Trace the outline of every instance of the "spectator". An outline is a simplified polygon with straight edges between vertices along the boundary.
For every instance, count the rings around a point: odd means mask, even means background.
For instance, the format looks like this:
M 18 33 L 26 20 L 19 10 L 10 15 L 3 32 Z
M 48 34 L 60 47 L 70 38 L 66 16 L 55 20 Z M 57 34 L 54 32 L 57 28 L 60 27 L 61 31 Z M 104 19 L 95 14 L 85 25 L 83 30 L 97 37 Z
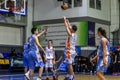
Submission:
M 93 61 L 92 63 L 91 61 L 90 73 L 94 74 L 96 70 L 96 62 L 98 61 Z M 96 55 L 92 55 L 90 59 L 90 60 L 94 58 L 95 56 Z
M 82 72 L 88 72 L 88 68 L 87 63 L 88 65 L 87 58 L 85 57 L 83 57 L 81 61 L 81 66 Z
M 108 69 L 108 71 L 109 73 L 113 73 L 115 71 L 114 66 L 115 56 L 115 52 L 114 54 L 111 48 L 110 53 L 111 60 L 110 65 Z
M 12 49 L 10 54 L 10 58 L 17 58 L 17 54 L 15 49 Z
M 0 58 L 4 58 L 3 54 L 1 52 L 0 54 Z
M 116 54 L 116 55 L 115 59 L 116 57 L 115 61 L 116 59 L 115 63 L 116 61 L 116 65 L 117 73 L 119 73 L 120 71 L 120 49 L 118 47 Z
M 120 62 L 120 54 L 118 53 L 120 53 L 119 49 L 116 49 L 116 51 L 114 51 L 113 55 L 112 59 L 113 57 L 113 65 L 112 63 L 113 69 L 113 75 L 117 75 L 119 71 L 119 63 L 117 62 Z

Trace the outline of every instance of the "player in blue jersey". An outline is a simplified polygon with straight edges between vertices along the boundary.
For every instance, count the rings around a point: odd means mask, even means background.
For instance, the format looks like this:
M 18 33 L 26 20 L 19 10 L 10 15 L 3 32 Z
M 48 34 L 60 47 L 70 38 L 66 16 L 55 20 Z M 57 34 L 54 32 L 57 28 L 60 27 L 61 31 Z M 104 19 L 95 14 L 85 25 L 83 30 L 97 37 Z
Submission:
M 63 71 L 67 71 L 68 65 L 66 58 L 66 47 L 64 50 L 64 54 L 62 58 L 62 62 L 59 67 L 58 70 Z M 60 57 L 60 59 L 61 59 L 61 58 Z
M 28 72 L 29 74 L 28 69 L 29 71 L 29 67 L 28 64 L 29 66 L 28 61 L 28 55 L 30 47 L 29 43 L 29 39 L 30 39 L 29 37 L 27 41 L 24 45 L 24 52 L 23 56 L 24 54 L 23 59 L 24 71 L 26 74 Z
M 29 70 L 30 72 L 28 80 L 30 77 L 30 80 L 33 80 L 34 70 L 37 64 L 38 67 L 40 67 L 39 70 L 39 72 L 37 80 L 41 80 L 42 75 L 43 71 L 44 64 L 41 56 L 39 52 L 39 50 L 40 48 L 43 52 L 45 56 L 45 52 L 43 48 L 40 44 L 38 38 L 39 37 L 45 33 L 47 32 L 48 28 L 47 26 L 46 29 L 40 33 L 38 33 L 38 29 L 36 28 L 32 28 L 31 30 L 32 34 L 29 41 L 30 46 L 29 57 Z
M 60 57 L 58 61 L 55 61 L 57 62 L 55 63 L 60 62 L 61 58 L 62 60 L 62 62 L 56 71 L 57 77 L 60 71 L 62 71 L 67 72 L 68 70 L 68 65 L 66 57 L 66 49 L 65 47 L 63 56 Z
M 100 80 L 105 80 L 104 74 L 107 70 L 108 66 L 110 62 L 110 45 L 106 35 L 106 31 L 102 28 L 100 28 L 102 27 L 98 28 L 98 35 L 100 38 L 99 46 L 97 54 L 92 60 L 91 58 L 91 62 L 97 59 L 97 70 L 96 68 L 97 73 L 96 73 Z

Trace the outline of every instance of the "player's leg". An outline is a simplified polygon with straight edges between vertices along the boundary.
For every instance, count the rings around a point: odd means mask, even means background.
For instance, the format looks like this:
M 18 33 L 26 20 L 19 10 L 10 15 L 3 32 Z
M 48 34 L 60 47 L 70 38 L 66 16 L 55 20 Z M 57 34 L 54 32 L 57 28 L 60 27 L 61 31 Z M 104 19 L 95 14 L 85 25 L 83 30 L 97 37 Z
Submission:
M 53 80 L 57 80 L 57 75 L 56 77 L 55 69 L 54 71 L 52 66 L 50 69 L 53 74 Z
M 24 73 L 27 73 L 28 69 L 28 68 L 25 67 L 24 69 Z
M 45 67 L 46 75 L 46 80 L 49 80 L 48 75 L 48 67 Z
M 28 59 L 28 55 L 24 55 L 23 59 L 24 69 L 25 78 L 29 79 L 29 68 Z
M 50 60 L 49 67 L 52 73 L 53 73 L 53 77 L 55 77 L 55 70 L 53 68 L 54 63 L 55 65 L 55 61 L 54 60 Z
M 30 71 L 29 76 L 30 80 L 33 80 L 34 70 L 32 69 L 28 70 Z
M 67 73 L 64 80 L 69 80 L 70 74 L 68 73 L 70 73 L 68 69 L 67 72 Z
M 40 67 L 39 69 L 38 78 L 40 78 L 36 80 L 40 80 L 42 77 L 43 71 L 43 67 Z
M 27 73 L 28 71 L 28 66 L 29 68 L 28 63 L 27 57 L 28 56 L 24 55 L 23 60 L 24 69 L 24 73 Z
M 105 80 L 104 74 L 102 72 L 98 72 L 96 73 L 100 80 Z
M 52 67 L 51 69 L 50 67 L 50 69 L 53 74 L 53 76 L 55 76 L 55 72 Z
M 49 68 L 48 64 L 48 60 L 46 60 L 45 63 L 45 68 L 46 76 L 46 80 L 49 80 L 48 75 L 48 66 Z
M 73 65 L 72 65 L 74 61 L 75 55 L 77 54 L 71 54 L 73 53 L 69 54 L 70 56 L 68 59 L 68 66 L 69 78 L 70 80 L 74 80 L 74 74 Z
M 96 74 L 100 80 L 105 80 L 105 77 L 103 73 L 107 71 L 108 66 L 103 66 L 103 58 L 101 57 L 99 57 L 97 65 L 97 73 Z M 107 60 L 108 61 L 108 57 L 106 58 Z M 108 64 L 109 64 L 110 63 L 108 63 Z
M 69 64 L 68 66 L 70 77 L 69 75 L 70 80 L 73 80 L 74 76 L 74 73 L 72 64 Z
M 35 65 L 35 60 L 36 56 L 34 51 L 31 51 L 29 54 L 29 58 L 28 56 L 29 62 L 29 74 L 30 80 L 33 80 L 34 71 L 35 67 L 36 63 Z
M 40 55 L 37 57 L 36 58 L 36 64 L 38 64 L 39 68 L 40 66 L 38 76 L 37 80 L 41 80 L 43 72 L 44 66 L 43 60 L 42 59 Z M 36 54 L 36 56 L 37 56 L 37 55 Z

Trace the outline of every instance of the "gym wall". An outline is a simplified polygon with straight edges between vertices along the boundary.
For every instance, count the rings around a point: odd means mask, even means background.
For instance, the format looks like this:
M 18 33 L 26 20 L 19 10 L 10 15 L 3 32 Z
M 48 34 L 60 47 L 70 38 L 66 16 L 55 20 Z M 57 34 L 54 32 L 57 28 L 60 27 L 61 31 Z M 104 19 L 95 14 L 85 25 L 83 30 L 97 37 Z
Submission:
M 0 25 L 0 45 L 20 45 L 18 46 L 23 45 L 23 27 L 14 26 L 10 25 L 12 26 L 3 25 Z

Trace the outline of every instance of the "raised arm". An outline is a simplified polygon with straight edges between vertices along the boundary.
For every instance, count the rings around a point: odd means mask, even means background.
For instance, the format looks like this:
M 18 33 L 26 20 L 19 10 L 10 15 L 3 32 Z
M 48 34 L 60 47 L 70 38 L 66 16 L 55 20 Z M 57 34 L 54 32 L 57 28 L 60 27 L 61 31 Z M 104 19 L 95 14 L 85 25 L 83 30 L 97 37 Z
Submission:
M 72 28 L 70 23 L 68 19 L 66 20 L 69 28 L 70 30 Z
M 70 26 L 68 24 L 66 17 L 64 17 L 64 22 L 66 30 L 68 35 L 71 36 L 72 34 L 70 30 Z
M 35 38 L 34 37 L 36 45 L 44 52 L 44 56 L 45 55 L 45 51 L 39 42 L 38 37 L 36 35 Z
M 39 37 L 46 33 L 48 30 L 48 26 L 47 26 L 44 31 L 43 31 L 36 36 Z

